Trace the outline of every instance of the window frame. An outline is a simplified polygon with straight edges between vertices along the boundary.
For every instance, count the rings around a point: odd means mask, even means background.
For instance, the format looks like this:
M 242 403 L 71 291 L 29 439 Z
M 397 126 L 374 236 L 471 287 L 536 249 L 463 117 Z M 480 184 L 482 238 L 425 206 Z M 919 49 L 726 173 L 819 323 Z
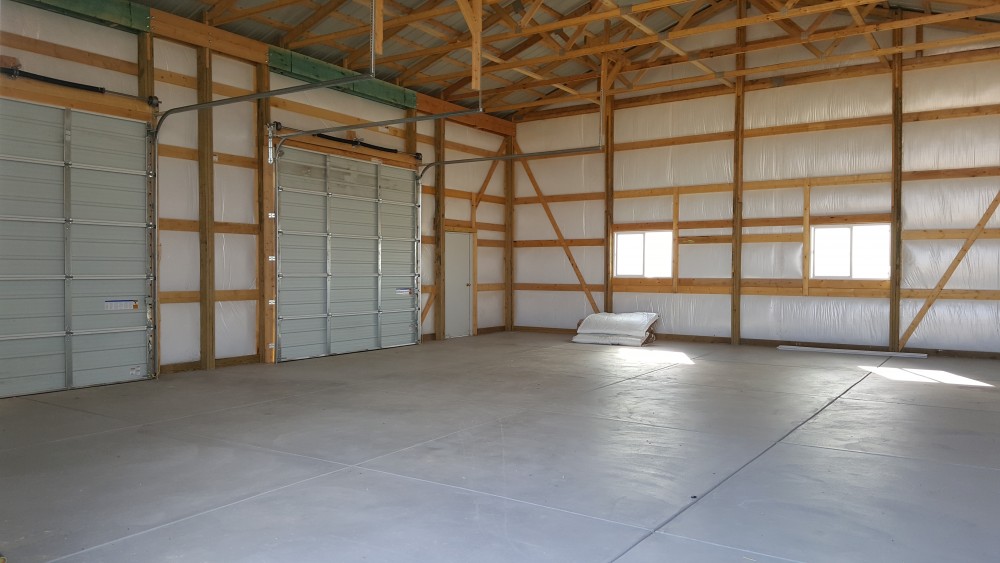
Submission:
M 673 261 L 674 263 L 674 234 L 673 230 L 665 229 L 654 229 L 652 230 L 618 231 L 614 233 L 614 254 L 613 259 L 614 277 L 618 278 L 639 279 L 672 279 L 675 275 Z M 670 235 L 670 245 L 669 243 L 670 255 L 667 264 L 668 274 L 659 276 L 647 276 L 645 273 L 647 269 L 646 258 L 646 235 L 650 233 L 665 233 Z M 634 235 L 636 234 L 643 235 L 642 262 L 643 274 L 619 274 L 618 270 L 619 248 L 618 240 L 620 235 Z
M 889 258 L 890 273 L 885 277 L 854 277 L 854 228 L 859 227 L 884 226 L 891 229 L 891 223 L 879 222 L 874 223 L 862 223 L 819 225 L 814 225 L 810 227 L 809 240 L 810 244 L 809 271 L 809 279 L 816 280 L 844 280 L 867 281 L 888 281 L 891 277 L 891 253 Z M 850 274 L 847 276 L 816 276 L 815 271 L 817 254 L 815 249 L 816 247 L 816 231 L 826 229 L 844 229 L 846 228 L 850 230 L 849 249 L 849 268 Z

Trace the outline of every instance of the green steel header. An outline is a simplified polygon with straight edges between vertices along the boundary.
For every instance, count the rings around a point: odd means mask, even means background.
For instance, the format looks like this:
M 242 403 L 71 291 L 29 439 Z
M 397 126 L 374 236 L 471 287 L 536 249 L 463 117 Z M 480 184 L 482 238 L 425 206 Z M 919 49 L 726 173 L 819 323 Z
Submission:
M 139 32 L 148 32 L 150 28 L 150 8 L 127 0 L 15 0 L 24 4 L 116 28 Z
M 289 77 L 308 82 L 318 82 L 359 74 L 353 71 L 289 50 L 270 46 L 268 63 L 271 70 Z M 401 108 L 417 108 L 416 92 L 375 79 L 371 79 L 335 88 L 334 89 L 377 102 Z

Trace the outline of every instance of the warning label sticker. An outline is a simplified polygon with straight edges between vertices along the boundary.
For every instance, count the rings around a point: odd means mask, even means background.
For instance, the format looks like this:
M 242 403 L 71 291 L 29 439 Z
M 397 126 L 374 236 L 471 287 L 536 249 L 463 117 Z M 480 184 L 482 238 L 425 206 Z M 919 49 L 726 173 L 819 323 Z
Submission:
M 114 300 L 104 300 L 104 311 L 135 311 L 139 310 L 139 304 L 138 300 L 130 299 L 118 299 Z

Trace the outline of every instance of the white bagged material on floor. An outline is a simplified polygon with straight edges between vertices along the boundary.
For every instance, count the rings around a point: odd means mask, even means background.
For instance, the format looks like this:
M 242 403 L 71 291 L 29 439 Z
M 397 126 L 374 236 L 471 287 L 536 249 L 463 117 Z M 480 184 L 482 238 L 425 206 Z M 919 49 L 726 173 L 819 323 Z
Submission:
M 577 330 L 578 334 L 608 334 L 644 338 L 649 329 L 659 318 L 658 313 L 648 312 L 635 312 L 631 313 L 602 313 L 592 314 L 585 318 Z
M 640 346 L 653 341 L 655 337 L 652 333 L 648 333 L 645 337 L 637 337 L 607 334 L 578 334 L 571 340 L 575 343 L 609 345 Z
M 591 314 L 583 320 L 577 330 L 577 335 L 573 338 L 573 342 L 582 343 L 618 345 L 640 346 L 654 339 L 651 330 L 652 325 L 658 320 L 659 314 L 650 312 L 634 312 L 632 313 L 603 313 Z

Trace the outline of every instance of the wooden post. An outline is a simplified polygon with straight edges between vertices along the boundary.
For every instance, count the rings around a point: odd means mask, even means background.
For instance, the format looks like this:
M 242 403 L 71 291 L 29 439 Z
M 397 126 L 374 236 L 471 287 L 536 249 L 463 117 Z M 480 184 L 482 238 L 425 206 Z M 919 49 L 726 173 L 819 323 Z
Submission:
M 137 35 L 138 41 L 138 93 L 139 97 L 148 99 L 149 97 L 154 95 L 155 85 L 154 53 L 153 48 L 153 37 L 151 33 L 145 32 L 141 32 Z
M 214 209 L 214 180 L 213 113 L 210 109 L 198 110 L 198 150 L 199 200 L 200 313 L 200 369 L 215 369 L 215 228 Z M 210 49 L 201 46 L 197 50 L 197 99 L 199 103 L 211 101 L 213 97 L 212 86 L 212 55 Z
M 417 122 L 411 122 L 404 125 L 404 152 L 411 154 L 417 153 Z M 418 112 L 414 109 L 406 109 L 406 117 L 409 118 L 416 117 Z
M 889 351 L 899 351 L 901 347 L 900 336 L 901 285 L 902 271 L 902 195 L 903 141 L 903 64 L 901 52 L 892 56 L 892 110 L 891 205 L 890 287 L 889 298 Z M 896 48 L 902 45 L 903 37 L 901 28 L 893 31 L 893 44 Z M 901 16 L 897 10 L 896 15 Z
M 514 268 L 514 208 L 515 186 L 514 174 L 515 160 L 509 160 L 504 163 L 505 226 L 504 243 L 504 320 L 505 330 L 512 331 L 514 324 L 514 299 L 513 290 Z M 511 136 L 504 139 L 506 155 L 514 155 L 515 137 Z
M 744 125 L 744 101 L 745 77 L 741 75 L 735 79 L 734 157 L 733 165 L 732 230 L 732 260 L 731 323 L 731 344 L 738 345 L 741 340 L 741 300 L 742 278 L 742 239 L 743 181 Z M 746 44 L 746 27 L 738 27 L 737 32 L 737 43 L 742 49 Z M 746 54 L 742 52 L 736 56 L 737 70 L 744 70 L 746 66 Z M 746 0 L 738 0 L 738 18 L 746 18 Z
M 808 182 L 803 188 L 803 227 L 802 240 L 803 244 L 802 263 L 802 296 L 809 296 L 809 286 L 811 271 L 811 219 L 810 215 L 811 211 L 811 185 Z
M 445 166 L 436 166 L 434 170 L 435 176 L 435 207 L 434 224 L 435 238 L 434 261 L 435 311 L 434 325 L 435 329 L 435 339 L 440 340 L 445 339 L 445 264 L 444 260 L 445 238 L 445 176 Z M 434 137 L 435 149 L 435 160 L 445 160 L 445 142 L 446 120 L 440 119 L 435 121 L 435 133 Z
M 604 145 L 605 221 L 604 235 L 605 241 L 604 282 L 604 312 L 613 312 L 614 241 L 613 229 L 614 223 L 614 97 L 606 97 L 601 118 L 603 122 L 604 137 L 602 141 Z M 610 89 L 607 78 L 607 57 L 603 57 L 602 62 L 602 89 Z
M 274 166 L 268 163 L 269 150 L 266 131 L 271 119 L 270 99 L 263 99 L 256 102 L 257 157 L 258 213 L 258 275 L 261 289 L 258 306 L 258 318 L 260 325 L 258 331 L 258 354 L 262 363 L 274 363 L 276 359 L 276 305 L 272 304 L 276 299 L 276 262 L 270 259 L 276 256 L 276 210 Z M 258 92 L 270 90 L 270 70 L 267 64 L 257 64 L 256 69 L 256 88 Z

